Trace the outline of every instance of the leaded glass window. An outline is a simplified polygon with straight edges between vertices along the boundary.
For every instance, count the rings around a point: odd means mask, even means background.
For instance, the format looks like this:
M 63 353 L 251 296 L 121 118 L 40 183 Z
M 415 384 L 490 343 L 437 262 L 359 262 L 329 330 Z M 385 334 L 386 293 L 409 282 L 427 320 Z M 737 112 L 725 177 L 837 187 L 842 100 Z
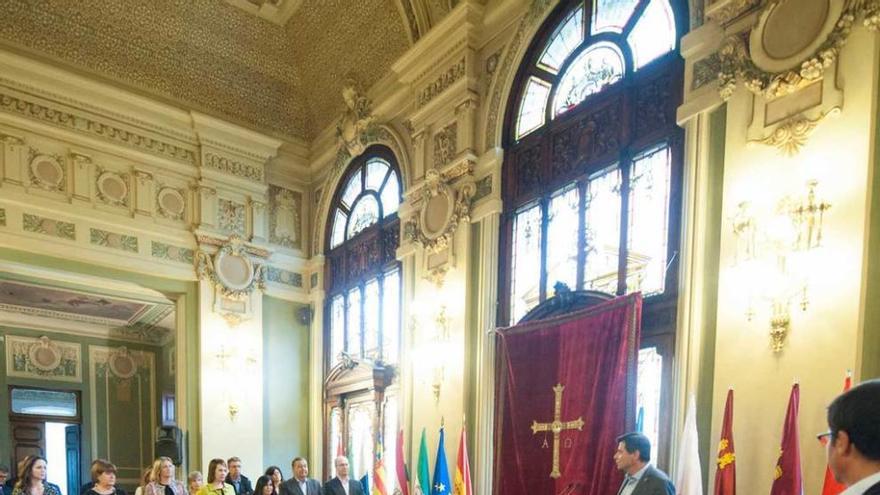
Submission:
M 671 59 L 675 51 L 680 34 L 676 26 L 676 17 L 669 0 L 594 0 L 590 2 L 576 1 L 563 2 L 567 6 L 548 37 L 539 36 L 530 52 L 536 53 L 521 66 L 521 82 L 517 87 L 516 114 L 513 139 L 519 140 L 536 131 L 590 98 L 615 86 L 630 73 L 640 70 L 658 59 Z M 586 11 L 591 14 L 588 22 L 584 17 Z

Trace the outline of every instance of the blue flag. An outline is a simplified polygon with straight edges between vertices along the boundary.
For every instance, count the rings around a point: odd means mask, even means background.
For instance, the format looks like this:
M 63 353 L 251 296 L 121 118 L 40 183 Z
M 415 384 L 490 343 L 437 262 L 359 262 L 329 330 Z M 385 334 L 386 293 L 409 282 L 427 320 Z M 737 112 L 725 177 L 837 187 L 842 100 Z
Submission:
M 370 490 L 370 486 L 368 478 L 368 474 L 366 474 L 359 480 L 362 487 L 365 495 L 369 495 L 371 494 Z
M 431 491 L 431 495 L 449 495 L 452 489 L 448 467 L 445 453 L 444 430 L 441 426 L 437 455 L 435 463 L 435 467 Z
M 643 433 L 644 429 L 644 417 L 645 411 L 643 406 L 640 406 L 638 410 L 636 424 L 636 431 L 642 433 Z

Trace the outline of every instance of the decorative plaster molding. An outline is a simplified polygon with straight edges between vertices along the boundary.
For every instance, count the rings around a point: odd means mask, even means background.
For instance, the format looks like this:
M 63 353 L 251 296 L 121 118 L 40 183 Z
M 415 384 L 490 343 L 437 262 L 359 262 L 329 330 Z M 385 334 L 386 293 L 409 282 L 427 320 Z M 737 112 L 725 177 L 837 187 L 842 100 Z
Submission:
M 106 124 L 66 110 L 59 106 L 50 106 L 32 101 L 23 96 L 15 96 L 8 94 L 0 87 L 0 110 L 4 111 L 73 131 L 97 137 L 159 156 L 194 165 L 196 161 L 195 151 L 185 148 L 124 129 Z
M 780 152 L 788 156 L 792 156 L 796 155 L 807 141 L 809 137 L 821 121 L 828 115 L 836 115 L 840 113 L 840 108 L 836 107 L 824 113 L 815 119 L 811 119 L 801 116 L 796 116 L 789 119 L 780 125 L 768 136 L 762 139 L 748 141 L 750 144 L 757 143 L 773 146 L 778 148 Z
M 301 219 L 300 210 L 302 206 L 302 194 L 276 185 L 269 185 L 269 194 L 270 207 L 269 214 L 269 242 L 275 244 L 289 248 L 296 249 L 301 248 Z
M 760 0 L 716 0 L 707 6 L 705 12 L 705 18 L 716 21 L 719 25 L 724 25 L 733 20 L 754 9 L 761 3 Z
M 194 264 L 194 252 L 192 249 L 175 246 L 156 241 L 151 241 L 151 257 L 183 263 L 190 264 Z
M 7 335 L 6 340 L 6 348 L 7 376 L 45 380 L 76 382 L 82 382 L 82 367 L 81 346 L 75 343 L 54 341 L 45 335 L 36 339 L 21 336 Z
M 336 124 L 336 134 L 341 148 L 346 150 L 351 157 L 355 157 L 363 153 L 368 143 L 375 140 L 379 129 L 375 117 L 372 113 L 372 102 L 358 90 L 355 82 L 349 79 L 342 90 L 342 94 L 346 109 Z
M 449 87 L 464 76 L 466 65 L 463 56 L 459 61 L 450 67 L 433 81 L 420 91 L 417 98 L 417 107 L 422 108 L 437 96 L 443 93 Z
M 433 146 L 433 164 L 435 168 L 439 168 L 449 163 L 455 158 L 458 147 L 457 139 L 458 129 L 457 122 L 453 122 L 442 129 L 441 131 L 434 135 Z
M 266 282 L 272 282 L 297 288 L 303 288 L 303 279 L 302 274 L 285 270 L 272 266 L 268 266 L 266 269 Z
M 719 51 L 720 69 L 718 73 L 719 95 L 725 100 L 729 99 L 736 88 L 738 82 L 742 82 L 749 90 L 768 99 L 774 98 L 792 93 L 823 76 L 825 69 L 833 65 L 846 42 L 857 19 L 863 19 L 867 27 L 874 25 L 872 19 L 880 14 L 880 0 L 849 1 L 823 43 L 796 68 L 776 73 L 764 71 L 756 65 L 750 52 L 747 38 L 751 32 L 738 33 L 727 38 Z M 775 0 L 768 3 L 763 12 L 768 13 L 780 0 Z
M 76 240 L 76 225 L 73 223 L 46 218 L 35 215 L 24 213 L 22 226 L 24 231 L 57 237 L 63 239 L 74 241 Z
M 404 237 L 408 240 L 424 247 L 428 253 L 437 253 L 449 247 L 460 224 L 468 222 L 473 195 L 477 191 L 473 181 L 465 181 L 458 186 L 456 192 L 437 169 L 429 169 L 426 174 L 425 183 L 421 191 L 417 211 L 404 225 Z M 438 215 L 445 217 L 438 229 L 432 231 L 428 226 L 427 215 Z M 446 197 L 445 211 L 429 211 L 432 207 L 432 200 L 441 196 Z
M 243 300 L 250 296 L 255 289 L 264 289 L 265 271 L 265 265 L 252 260 L 245 243 L 240 237 L 234 235 L 211 256 L 201 249 L 196 254 L 196 269 L 199 279 L 210 280 L 223 296 L 235 300 Z M 229 260 L 229 269 L 225 260 Z
M 265 172 L 264 167 L 250 164 L 217 155 L 213 153 L 205 153 L 203 164 L 209 168 L 238 177 L 239 177 L 259 183 L 264 183 Z
M 115 233 L 99 229 L 90 228 L 90 242 L 91 244 L 114 249 L 118 249 L 124 251 L 134 253 L 138 253 L 138 238 L 134 236 Z
M 221 198 L 218 200 L 217 221 L 217 225 L 219 229 L 230 233 L 234 233 L 243 236 L 245 235 L 246 223 L 245 217 L 246 209 L 246 205 L 227 199 Z

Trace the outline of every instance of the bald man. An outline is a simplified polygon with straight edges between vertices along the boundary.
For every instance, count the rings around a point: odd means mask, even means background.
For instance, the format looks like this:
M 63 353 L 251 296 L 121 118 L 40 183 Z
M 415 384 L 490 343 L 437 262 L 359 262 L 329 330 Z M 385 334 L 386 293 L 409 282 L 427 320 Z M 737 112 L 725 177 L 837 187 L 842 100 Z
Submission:
M 340 456 L 335 459 L 335 465 L 337 476 L 326 482 L 324 486 L 324 493 L 327 495 L 364 495 L 363 489 L 359 481 L 349 479 L 349 460 L 344 456 Z

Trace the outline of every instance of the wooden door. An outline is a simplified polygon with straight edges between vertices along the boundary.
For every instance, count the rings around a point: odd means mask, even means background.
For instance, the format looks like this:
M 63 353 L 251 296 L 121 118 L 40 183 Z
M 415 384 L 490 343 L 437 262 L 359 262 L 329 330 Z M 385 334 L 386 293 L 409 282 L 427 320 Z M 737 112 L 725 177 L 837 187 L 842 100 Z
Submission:
M 18 462 L 30 455 L 46 456 L 45 423 L 46 422 L 13 418 L 10 418 L 10 423 L 12 447 L 12 465 L 14 470 L 17 470 Z

